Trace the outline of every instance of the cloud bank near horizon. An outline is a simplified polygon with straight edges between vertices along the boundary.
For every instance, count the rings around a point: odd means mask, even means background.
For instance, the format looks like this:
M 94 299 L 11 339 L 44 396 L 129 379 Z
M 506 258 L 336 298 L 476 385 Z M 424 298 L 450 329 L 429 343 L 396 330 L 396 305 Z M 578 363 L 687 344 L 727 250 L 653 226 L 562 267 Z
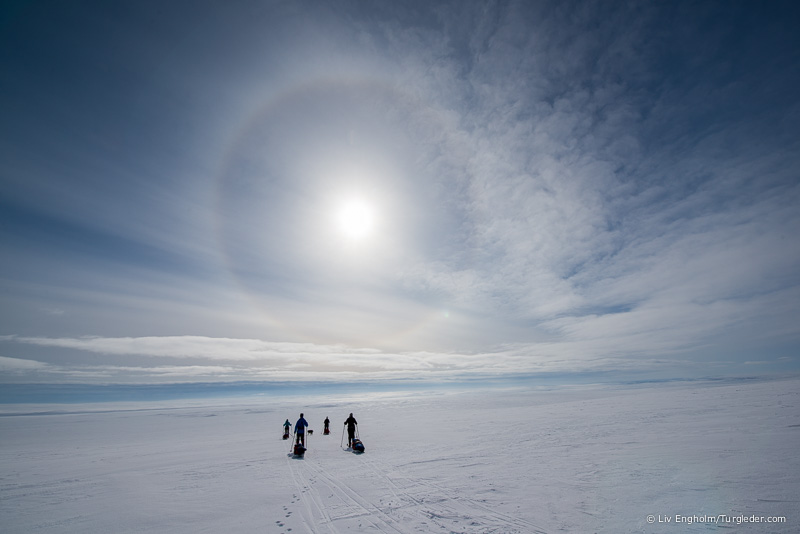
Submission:
M 303 343 L 277 343 L 251 339 L 210 338 L 199 336 L 175 336 L 136 338 L 42 338 L 3 336 L 2 342 L 66 350 L 81 355 L 64 364 L 55 358 L 48 362 L 25 358 L 0 357 L 0 370 L 5 383 L 43 382 L 142 383 L 227 381 L 330 381 L 419 380 L 438 382 L 509 377 L 600 374 L 623 376 L 672 373 L 679 369 L 694 369 L 690 376 L 713 369 L 725 371 L 733 361 L 704 362 L 702 366 L 676 353 L 669 357 L 633 358 L 631 354 L 600 347 L 593 351 L 581 343 L 569 348 L 569 344 L 512 345 L 496 348 L 492 353 L 418 352 L 390 352 L 374 349 L 354 349 L 343 345 L 325 346 Z M 765 365 L 790 362 L 748 361 L 743 365 Z M 101 356 L 100 361 L 94 360 L 91 355 Z

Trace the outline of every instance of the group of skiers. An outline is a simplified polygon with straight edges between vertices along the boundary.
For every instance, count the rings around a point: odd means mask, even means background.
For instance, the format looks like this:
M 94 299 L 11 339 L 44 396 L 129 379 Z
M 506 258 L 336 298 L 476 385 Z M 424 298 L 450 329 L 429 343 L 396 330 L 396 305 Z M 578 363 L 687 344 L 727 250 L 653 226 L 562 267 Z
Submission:
M 294 430 L 296 438 L 296 443 L 305 447 L 305 438 L 306 430 L 309 425 L 302 412 L 294 426 Z M 347 426 L 348 438 L 348 447 L 351 447 L 355 439 L 356 428 L 358 423 L 351 412 L 348 418 L 343 423 Z M 288 418 L 283 425 L 284 429 L 284 437 L 287 438 L 292 426 Z M 331 422 L 327 416 L 324 421 L 324 434 L 330 434 L 329 424 Z

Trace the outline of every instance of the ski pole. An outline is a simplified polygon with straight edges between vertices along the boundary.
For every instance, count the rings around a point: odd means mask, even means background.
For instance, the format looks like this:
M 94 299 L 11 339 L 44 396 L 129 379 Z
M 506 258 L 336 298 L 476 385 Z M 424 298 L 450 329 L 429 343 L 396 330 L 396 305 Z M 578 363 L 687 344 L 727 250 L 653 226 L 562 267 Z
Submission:
M 344 426 L 343 425 L 342 439 L 341 437 L 340 444 L 340 448 L 343 447 L 344 430 Z

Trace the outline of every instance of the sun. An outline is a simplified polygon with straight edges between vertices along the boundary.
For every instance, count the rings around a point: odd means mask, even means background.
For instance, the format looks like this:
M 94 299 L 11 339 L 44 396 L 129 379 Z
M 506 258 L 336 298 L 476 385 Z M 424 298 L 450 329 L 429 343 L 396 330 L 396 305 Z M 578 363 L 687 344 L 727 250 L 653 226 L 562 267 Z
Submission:
M 359 197 L 352 197 L 342 202 L 336 214 L 336 221 L 339 232 L 346 238 L 351 241 L 361 241 L 368 237 L 373 233 L 375 225 L 375 211 L 371 204 L 364 199 Z

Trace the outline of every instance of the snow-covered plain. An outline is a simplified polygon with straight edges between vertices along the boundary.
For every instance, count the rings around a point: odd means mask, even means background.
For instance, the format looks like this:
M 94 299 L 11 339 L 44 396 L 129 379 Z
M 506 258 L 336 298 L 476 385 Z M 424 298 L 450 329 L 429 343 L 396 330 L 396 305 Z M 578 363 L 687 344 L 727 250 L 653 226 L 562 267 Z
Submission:
M 256 398 L 177 405 L 3 406 L 0 421 L 0 531 L 7 533 L 55 532 L 106 533 L 153 532 L 196 533 L 308 533 L 379 532 L 397 533 L 706 532 L 729 526 L 726 532 L 800 532 L 800 379 L 689 383 L 371 396 L 362 399 L 312 398 L 301 404 L 290 399 Z M 302 410 L 314 429 L 305 459 L 291 458 L 289 442 L 279 439 L 284 418 L 294 421 Z M 358 456 L 340 448 L 344 418 L 353 411 L 367 452 Z M 736 522 L 755 517 L 785 518 L 785 522 L 712 524 L 721 514 Z M 322 436 L 322 419 L 332 419 L 332 435 Z M 22 415 L 26 410 L 56 412 Z

